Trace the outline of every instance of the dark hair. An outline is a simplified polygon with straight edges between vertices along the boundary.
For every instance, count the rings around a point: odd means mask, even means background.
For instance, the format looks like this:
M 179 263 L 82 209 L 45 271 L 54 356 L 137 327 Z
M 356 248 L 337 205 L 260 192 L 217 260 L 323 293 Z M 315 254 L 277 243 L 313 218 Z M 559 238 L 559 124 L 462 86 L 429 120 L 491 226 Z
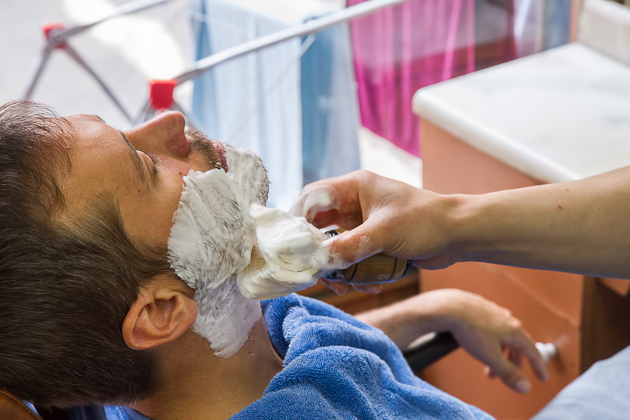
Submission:
M 74 133 L 71 124 L 42 105 L 17 101 L 0 106 L 0 386 L 22 399 L 44 406 L 64 406 L 94 403 L 127 403 L 141 398 L 149 392 L 152 383 L 151 358 L 147 352 L 131 350 L 122 339 L 122 326 L 125 316 L 143 284 L 153 275 L 170 272 L 165 250 L 137 243 L 126 232 L 115 200 L 111 197 L 94 199 L 91 214 L 80 215 L 73 223 L 55 223 L 55 215 L 64 211 L 64 199 L 59 185 L 71 171 L 71 163 L 65 147 L 67 135 Z

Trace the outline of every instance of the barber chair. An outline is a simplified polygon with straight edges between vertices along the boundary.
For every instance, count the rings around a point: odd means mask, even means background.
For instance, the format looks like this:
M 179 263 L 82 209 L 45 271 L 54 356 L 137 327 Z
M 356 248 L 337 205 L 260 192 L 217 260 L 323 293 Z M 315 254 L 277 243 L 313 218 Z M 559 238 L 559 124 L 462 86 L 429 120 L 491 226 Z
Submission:
M 76 407 L 69 409 L 48 409 L 38 408 L 32 409 L 30 405 L 23 402 L 7 392 L 0 390 L 0 420 L 107 420 L 103 406 L 94 405 L 86 407 Z M 403 352 L 406 359 L 414 373 L 417 373 L 459 347 L 450 333 L 442 332 L 430 336 Z

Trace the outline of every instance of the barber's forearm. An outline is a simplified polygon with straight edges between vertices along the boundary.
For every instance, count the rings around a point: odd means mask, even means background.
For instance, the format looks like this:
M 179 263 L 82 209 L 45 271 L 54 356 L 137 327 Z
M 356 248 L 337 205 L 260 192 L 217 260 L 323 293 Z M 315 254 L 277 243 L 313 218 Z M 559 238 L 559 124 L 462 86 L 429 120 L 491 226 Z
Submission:
M 455 259 L 459 261 L 479 261 L 543 269 L 548 269 L 630 279 L 630 167 L 618 170 L 580 181 L 504 191 L 474 196 L 458 196 L 461 204 L 451 228 L 457 232 L 457 249 Z

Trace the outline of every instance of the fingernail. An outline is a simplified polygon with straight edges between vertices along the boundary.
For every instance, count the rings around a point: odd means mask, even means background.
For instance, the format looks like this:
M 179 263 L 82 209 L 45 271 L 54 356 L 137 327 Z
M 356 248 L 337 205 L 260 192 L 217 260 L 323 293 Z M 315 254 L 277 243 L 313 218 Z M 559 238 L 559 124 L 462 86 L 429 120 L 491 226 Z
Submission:
M 366 290 L 367 292 L 372 294 L 376 294 L 380 293 L 381 290 L 381 286 L 379 285 L 370 285 Z
M 530 391 L 531 387 L 531 386 L 530 382 L 526 379 L 520 379 L 516 384 L 516 389 L 521 393 L 526 393 Z

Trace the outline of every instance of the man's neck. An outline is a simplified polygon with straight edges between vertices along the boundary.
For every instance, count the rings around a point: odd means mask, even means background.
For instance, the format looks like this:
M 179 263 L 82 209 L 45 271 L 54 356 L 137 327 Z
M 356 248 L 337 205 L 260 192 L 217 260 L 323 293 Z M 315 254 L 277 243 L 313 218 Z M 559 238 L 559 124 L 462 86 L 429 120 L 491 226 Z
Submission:
M 190 332 L 174 343 L 167 345 L 171 348 L 161 348 L 156 356 L 156 365 L 159 369 L 159 388 L 146 398 L 131 406 L 153 420 L 190 419 L 225 419 L 236 413 L 261 397 L 273 376 L 281 370 L 282 362 L 271 343 L 262 317 L 253 327 L 248 339 L 241 349 L 231 358 L 219 358 L 215 356 L 207 341 L 194 333 Z

